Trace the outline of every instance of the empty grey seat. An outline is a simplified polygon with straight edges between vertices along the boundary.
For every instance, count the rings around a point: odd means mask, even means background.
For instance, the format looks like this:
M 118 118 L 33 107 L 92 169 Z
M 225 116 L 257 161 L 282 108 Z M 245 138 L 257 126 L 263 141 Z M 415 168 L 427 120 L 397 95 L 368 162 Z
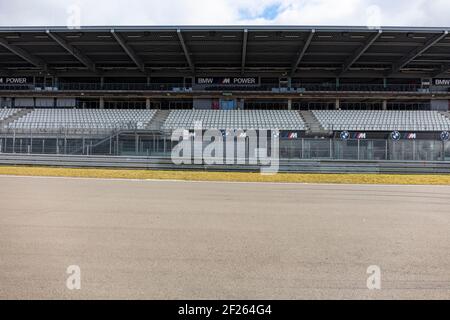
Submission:
M 191 130 L 195 128 L 196 123 L 201 124 L 203 129 L 215 129 L 219 130 L 234 129 L 239 129 L 246 130 L 250 129 L 269 130 L 306 130 L 305 124 L 299 113 L 295 111 L 281 110 L 175 110 L 170 113 L 163 126 L 165 130 L 186 129 Z
M 358 131 L 392 131 L 396 130 L 401 131 L 441 131 L 450 130 L 450 119 L 439 112 L 435 111 L 408 111 L 356 110 L 317 110 L 312 112 L 321 125 L 326 130 L 333 130 L 337 131 L 341 130 Z
M 65 129 L 69 130 L 90 129 L 95 129 L 109 131 L 113 129 L 131 129 L 131 127 L 139 129 L 144 129 L 152 120 L 156 113 L 156 110 L 133 109 L 118 110 L 106 109 L 37 109 L 9 124 L 9 127 L 15 129 Z

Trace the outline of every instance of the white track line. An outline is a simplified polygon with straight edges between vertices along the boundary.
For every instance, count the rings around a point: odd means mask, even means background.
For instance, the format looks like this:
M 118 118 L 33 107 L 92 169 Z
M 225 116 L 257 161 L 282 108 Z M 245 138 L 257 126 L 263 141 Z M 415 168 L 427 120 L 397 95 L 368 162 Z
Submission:
M 368 187 L 366 186 L 375 187 L 435 187 L 450 188 L 450 185 L 425 185 L 385 184 L 363 184 L 331 183 L 317 183 L 273 182 L 251 182 L 229 181 L 210 181 L 188 180 L 166 179 L 141 179 L 119 178 L 107 178 L 73 177 L 40 176 L 4 175 L 0 175 L 0 179 L 5 178 L 38 179 L 50 179 L 73 180 L 82 180 L 105 181 L 128 182 L 142 182 L 175 183 L 183 183 L 190 184 L 188 183 L 211 184 L 243 184 L 283 186 L 353 186 Z

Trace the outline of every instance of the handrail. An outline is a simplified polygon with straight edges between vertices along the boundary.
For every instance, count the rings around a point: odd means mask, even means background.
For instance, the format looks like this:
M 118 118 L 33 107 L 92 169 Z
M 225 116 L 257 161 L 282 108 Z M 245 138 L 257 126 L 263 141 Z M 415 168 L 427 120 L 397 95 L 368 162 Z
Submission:
M 43 84 L 10 85 L 0 84 L 0 91 L 22 91 L 26 90 L 31 91 L 134 91 L 213 91 L 217 90 L 224 91 L 272 91 L 275 89 L 280 92 L 298 91 L 339 92 L 415 92 L 430 93 L 435 92 L 448 93 L 449 89 L 433 87 L 429 88 L 424 88 L 419 84 L 390 84 L 386 85 L 380 84 L 342 84 L 338 85 L 334 83 L 307 83 L 295 82 L 288 88 L 280 88 L 278 83 L 267 84 L 263 84 L 256 86 L 223 86 L 217 85 L 193 87 L 180 83 L 102 83 L 60 83 L 54 86 L 47 86 Z

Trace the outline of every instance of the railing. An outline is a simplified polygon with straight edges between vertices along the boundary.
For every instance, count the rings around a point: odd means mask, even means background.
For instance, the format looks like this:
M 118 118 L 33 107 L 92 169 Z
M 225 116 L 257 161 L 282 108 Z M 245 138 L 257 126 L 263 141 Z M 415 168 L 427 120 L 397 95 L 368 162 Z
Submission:
M 58 123 L 52 122 L 38 122 L 14 123 L 0 127 L 0 133 L 5 134 L 82 134 L 86 135 L 93 134 L 102 134 L 126 130 L 133 131 L 146 130 L 148 123 L 140 122 L 114 122 L 110 123 L 88 122 L 74 121 L 76 122 L 62 122 Z
M 364 132 L 392 132 L 396 131 L 403 132 L 433 132 L 450 131 L 450 123 L 445 124 L 425 124 L 422 122 L 411 122 L 407 123 L 392 123 L 382 124 L 378 123 L 372 124 L 368 123 L 360 124 L 355 123 L 339 124 L 321 124 L 322 127 L 327 131 L 337 132 L 341 131 Z
M 7 124 L 0 127 L 0 133 L 6 133 L 10 134 L 17 133 L 84 133 L 89 134 L 93 133 L 125 130 L 134 131 L 143 131 L 156 130 L 159 125 L 160 130 L 164 130 L 165 121 L 152 119 L 153 127 L 149 129 L 150 122 L 118 121 L 120 122 L 84 122 L 80 121 L 64 122 L 28 122 Z M 322 122 L 312 123 L 305 123 L 305 128 L 311 128 L 320 125 L 325 131 L 330 132 L 348 131 L 357 132 L 391 132 L 395 131 L 426 132 L 433 132 L 450 131 L 450 123 L 425 124 L 422 122 L 417 121 L 405 123 L 389 123 L 385 124 L 379 123 L 345 123 L 339 124 Z M 297 128 L 292 129 L 283 129 L 280 131 L 304 131 Z
M 118 168 L 148 169 L 159 170 L 192 170 L 229 171 L 236 171 L 259 172 L 261 165 L 207 165 L 203 164 L 197 165 L 174 165 L 171 159 L 166 157 L 141 157 L 99 156 L 59 155 L 5 154 L 0 154 L 0 164 L 5 165 L 25 165 L 48 166 L 71 167 Z M 290 160 L 286 161 L 280 160 L 280 173 L 284 172 L 311 173 L 376 173 L 427 174 L 450 174 L 450 162 L 440 161 L 431 161 L 427 162 L 419 161 L 365 161 L 343 160 Z
M 190 90 L 181 83 L 156 83 L 152 84 L 138 83 L 106 83 L 102 84 L 96 83 L 62 83 L 57 86 L 58 90 L 75 91 L 83 90 L 90 91 L 98 91 L 102 90 L 107 91 L 163 91 L 184 90 Z
M 299 89 L 304 89 L 307 91 L 367 91 L 371 92 L 375 91 L 386 92 L 416 92 L 422 89 L 422 86 L 417 84 L 392 84 L 388 85 L 376 84 L 341 84 L 338 86 L 335 84 L 293 84 L 293 87 Z
M 391 84 L 387 85 L 377 84 L 341 84 L 338 86 L 335 84 L 327 84 L 295 83 L 289 88 L 279 88 L 278 84 L 263 84 L 256 86 L 222 86 L 218 85 L 193 88 L 182 83 L 154 83 L 150 84 L 142 83 L 106 83 L 102 84 L 98 83 L 60 83 L 55 86 L 46 86 L 41 84 L 31 85 L 0 85 L 0 91 L 172 91 L 188 92 L 193 91 L 253 91 L 276 92 L 284 93 L 287 92 L 308 92 L 313 91 L 323 92 L 327 91 L 336 92 L 417 92 L 428 93 L 435 92 L 446 93 L 450 91 L 445 88 L 439 88 L 423 89 L 421 85 L 417 84 Z

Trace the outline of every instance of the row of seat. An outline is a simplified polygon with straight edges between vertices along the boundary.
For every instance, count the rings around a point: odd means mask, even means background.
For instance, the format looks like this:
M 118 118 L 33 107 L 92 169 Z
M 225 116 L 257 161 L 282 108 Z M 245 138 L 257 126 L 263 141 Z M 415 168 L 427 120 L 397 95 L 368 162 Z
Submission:
M 109 129 L 129 127 L 133 124 L 140 129 L 144 129 L 152 120 L 157 110 L 147 110 L 135 109 L 123 110 L 101 109 L 37 109 L 9 124 L 9 128 L 23 129 L 24 128 L 30 129 L 57 128 L 80 129 L 88 129 L 92 128 L 99 129 Z
M 347 130 L 351 131 L 355 130 L 364 131 L 389 131 L 393 130 L 408 131 L 441 131 L 450 129 L 450 119 L 439 112 L 435 111 L 386 111 L 374 110 L 370 111 L 360 110 L 317 110 L 312 112 L 320 124 L 326 130 Z
M 11 108 L 0 108 L 0 121 L 2 121 L 8 118 L 18 112 L 21 109 Z
M 195 129 L 198 124 L 204 129 L 217 129 L 221 130 L 232 129 L 263 129 L 296 130 L 300 131 L 307 130 L 308 126 L 303 119 L 300 112 L 291 110 L 172 110 L 162 124 L 162 129 L 166 130 L 185 129 L 190 130 Z M 6 126 L 12 129 L 53 129 L 57 128 L 76 129 L 102 129 L 129 128 L 146 129 L 155 117 L 157 110 L 134 109 L 115 110 L 111 109 L 34 109 Z M 435 111 L 386 111 L 342 110 L 317 110 L 312 112 L 315 118 L 324 130 L 375 131 L 450 131 L 450 119 L 442 113 Z M 0 109 L 0 120 L 5 119 L 16 113 L 21 109 Z
M 165 122 L 163 129 L 170 130 L 181 128 L 186 129 L 194 129 L 197 122 L 201 124 L 202 128 L 207 129 L 217 129 L 221 130 L 232 129 L 269 129 L 292 130 L 306 130 L 306 126 L 301 116 L 297 111 L 279 110 L 173 110 L 170 114 Z

